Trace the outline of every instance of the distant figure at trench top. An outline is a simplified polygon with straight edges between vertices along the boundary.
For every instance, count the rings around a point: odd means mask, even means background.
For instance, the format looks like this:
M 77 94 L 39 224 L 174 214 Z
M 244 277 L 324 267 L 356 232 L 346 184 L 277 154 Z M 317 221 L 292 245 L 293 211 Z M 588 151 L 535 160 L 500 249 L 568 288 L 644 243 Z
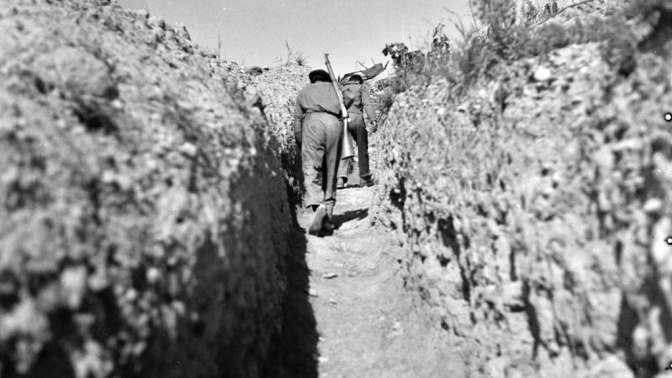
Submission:
M 294 131 L 296 140 L 302 154 L 302 168 L 304 176 L 305 195 L 304 204 L 315 212 L 314 218 L 309 228 L 309 234 L 317 235 L 321 231 L 332 231 L 335 227 L 333 220 L 333 211 L 336 200 L 336 175 L 341 154 L 341 143 L 343 135 L 343 127 L 340 122 L 341 108 L 328 72 L 320 69 L 309 72 L 309 79 L 311 83 L 304 87 L 298 94 L 295 108 Z M 355 100 L 351 95 L 343 94 L 343 100 L 346 108 Z
M 377 129 L 377 122 L 375 119 L 375 111 L 370 97 L 363 84 L 363 78 L 360 74 L 354 73 L 342 87 L 343 94 L 351 93 L 355 100 L 347 109 L 350 120 L 348 126 L 348 130 L 357 144 L 357 148 L 360 183 L 363 186 L 373 186 L 374 182 L 369 167 L 368 142 L 368 133 L 364 122 L 363 111 L 365 112 L 367 117 L 372 124 L 372 130 L 374 133 Z M 347 177 L 349 161 L 341 161 L 338 174 L 337 188 L 343 188 L 347 181 Z

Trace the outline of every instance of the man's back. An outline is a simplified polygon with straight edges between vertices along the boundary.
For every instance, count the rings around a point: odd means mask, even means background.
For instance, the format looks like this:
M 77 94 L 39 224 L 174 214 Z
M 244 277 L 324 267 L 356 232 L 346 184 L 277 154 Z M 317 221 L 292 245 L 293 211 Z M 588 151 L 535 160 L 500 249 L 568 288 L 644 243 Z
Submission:
M 369 95 L 365 87 L 361 84 L 352 82 L 343 85 L 343 93 L 351 93 L 354 100 L 352 104 L 347 108 L 348 112 L 360 114 L 365 110 L 367 117 L 371 120 L 375 120 L 375 111 Z
M 317 81 L 319 82 L 309 84 L 300 91 L 297 98 L 297 104 L 301 109 L 303 113 L 310 112 L 325 112 L 337 115 L 340 113 L 340 105 L 332 84 L 333 83 Z

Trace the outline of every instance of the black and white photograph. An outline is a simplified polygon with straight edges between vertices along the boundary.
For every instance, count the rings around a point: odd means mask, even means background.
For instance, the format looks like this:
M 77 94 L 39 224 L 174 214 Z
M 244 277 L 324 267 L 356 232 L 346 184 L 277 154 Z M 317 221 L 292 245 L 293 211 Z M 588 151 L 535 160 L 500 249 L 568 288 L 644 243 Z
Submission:
M 672 378 L 672 0 L 0 0 L 0 378 Z

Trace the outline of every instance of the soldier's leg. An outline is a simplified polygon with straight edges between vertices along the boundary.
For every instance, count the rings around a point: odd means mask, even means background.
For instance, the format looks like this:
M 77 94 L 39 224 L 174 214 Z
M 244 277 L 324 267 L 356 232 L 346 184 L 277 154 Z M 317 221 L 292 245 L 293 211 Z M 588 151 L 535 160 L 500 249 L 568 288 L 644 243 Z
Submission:
M 368 179 L 371 175 L 369 165 L 368 142 L 368 135 L 363 118 L 361 116 L 356 118 L 354 123 L 356 127 L 357 137 L 357 141 L 359 170 L 359 174 L 362 179 Z
M 348 131 L 350 135 L 356 143 L 358 139 L 357 128 L 358 130 L 357 125 L 360 119 L 361 119 L 361 115 L 353 114 L 351 117 L 351 122 L 349 122 L 348 127 Z
M 337 173 L 340 162 L 341 153 L 342 131 L 342 126 L 334 116 L 326 129 L 325 152 L 324 183 L 325 187 L 324 194 L 324 202 L 327 207 L 328 218 L 332 220 L 333 211 L 333 207 L 336 201 L 336 187 Z
M 351 172 L 351 168 L 354 163 L 353 157 L 348 159 L 341 159 L 339 162 L 339 166 L 337 176 L 340 182 L 341 179 L 343 183 L 346 183 L 348 176 Z M 348 125 L 348 131 L 353 140 L 357 143 L 357 127 L 350 122 Z
M 332 220 L 333 216 L 333 210 L 335 202 L 335 193 L 341 178 L 337 177 L 341 166 L 345 165 L 346 161 L 340 159 L 341 152 L 339 151 L 338 156 L 336 172 L 334 176 L 335 184 L 331 184 L 331 176 L 328 162 L 328 150 L 325 150 L 325 154 L 323 163 L 324 169 L 323 181 L 324 199 L 325 199 L 320 208 L 324 208 L 324 215 L 320 225 L 320 230 L 329 232 L 335 230 L 335 225 Z M 333 199 L 328 198 L 327 191 L 330 186 L 333 187 Z M 316 224 L 316 220 L 314 220 L 315 226 Z M 340 143 L 339 145 L 339 149 L 340 151 Z
M 315 207 L 321 204 L 324 198 L 323 188 L 323 162 L 325 150 L 324 137 L 323 139 L 324 132 L 323 128 L 313 114 L 309 114 L 304 121 L 302 139 L 302 167 L 304 178 L 305 197 L 304 202 L 306 207 Z

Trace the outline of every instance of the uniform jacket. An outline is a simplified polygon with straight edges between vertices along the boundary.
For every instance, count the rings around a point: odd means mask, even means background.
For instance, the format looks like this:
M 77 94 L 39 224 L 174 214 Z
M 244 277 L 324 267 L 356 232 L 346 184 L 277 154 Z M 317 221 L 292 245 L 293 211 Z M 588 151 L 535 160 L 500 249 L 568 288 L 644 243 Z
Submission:
M 367 118 L 371 121 L 376 120 L 375 110 L 369 94 L 365 87 L 363 85 L 356 83 L 347 83 L 341 87 L 344 94 L 348 92 L 352 93 L 354 98 L 352 105 L 347 109 L 348 113 L 359 114 L 361 115 L 363 110 L 366 114 Z
M 319 82 L 309 84 L 302 89 L 298 94 L 294 112 L 294 130 L 295 136 L 300 142 L 302 133 L 303 119 L 306 114 L 313 112 L 321 112 L 331 114 L 338 118 L 342 115 L 339 101 L 331 82 Z M 343 100 L 346 108 L 353 103 L 354 99 L 353 94 L 343 94 Z
M 302 121 L 306 114 L 313 112 L 324 112 L 329 113 L 337 117 L 340 115 L 340 105 L 337 97 L 334 91 L 332 83 L 320 81 L 306 85 L 300 92 L 297 97 L 294 114 L 294 134 L 300 141 L 302 129 Z

